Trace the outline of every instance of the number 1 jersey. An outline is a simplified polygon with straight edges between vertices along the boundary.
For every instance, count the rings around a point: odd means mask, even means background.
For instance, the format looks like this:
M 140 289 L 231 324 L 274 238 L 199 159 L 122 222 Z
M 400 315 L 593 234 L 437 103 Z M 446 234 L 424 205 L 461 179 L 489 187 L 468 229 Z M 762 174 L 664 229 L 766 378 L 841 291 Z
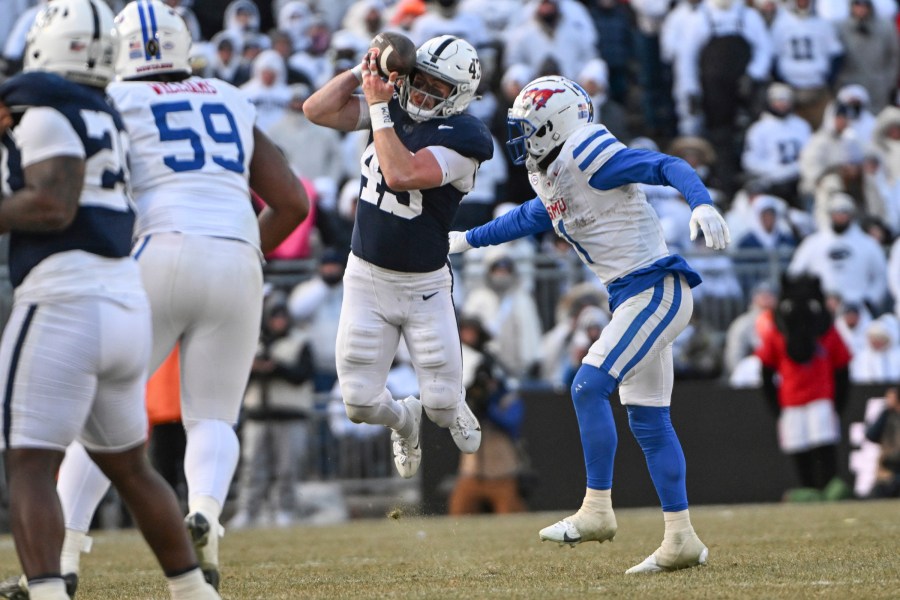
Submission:
M 220 80 L 192 77 L 180 82 L 123 81 L 110 84 L 107 90 L 112 102 L 122 115 L 131 143 L 132 190 L 137 209 L 135 238 L 161 232 L 175 232 L 242 240 L 258 248 L 260 243 L 257 220 L 250 201 L 249 186 L 249 167 L 254 149 L 254 127 L 257 109 L 233 86 Z

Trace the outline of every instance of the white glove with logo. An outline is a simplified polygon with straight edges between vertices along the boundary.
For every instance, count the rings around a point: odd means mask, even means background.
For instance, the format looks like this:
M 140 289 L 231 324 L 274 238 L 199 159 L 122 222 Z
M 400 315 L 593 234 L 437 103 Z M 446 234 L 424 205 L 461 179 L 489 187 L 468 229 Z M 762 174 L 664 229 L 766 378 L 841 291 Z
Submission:
M 729 229 L 724 219 L 713 206 L 706 204 L 702 204 L 693 209 L 689 224 L 690 232 L 690 240 L 695 240 L 698 234 L 698 231 L 702 230 L 706 242 L 706 246 L 718 250 L 724 249 L 731 241 Z
M 464 252 L 474 247 L 466 240 L 466 232 L 454 231 L 449 231 L 449 253 L 454 254 Z

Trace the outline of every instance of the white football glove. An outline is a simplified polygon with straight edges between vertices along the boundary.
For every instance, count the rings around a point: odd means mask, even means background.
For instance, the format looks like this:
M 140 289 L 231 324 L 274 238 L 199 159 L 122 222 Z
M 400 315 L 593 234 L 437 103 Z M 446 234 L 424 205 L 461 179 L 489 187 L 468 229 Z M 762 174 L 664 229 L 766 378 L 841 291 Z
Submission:
M 466 232 L 454 231 L 449 231 L 449 253 L 454 254 L 464 252 L 474 247 L 466 240 Z
M 713 206 L 706 204 L 702 204 L 693 209 L 689 224 L 691 241 L 695 240 L 700 230 L 702 230 L 705 240 L 706 246 L 718 250 L 724 249 L 731 241 L 729 229 L 724 219 Z

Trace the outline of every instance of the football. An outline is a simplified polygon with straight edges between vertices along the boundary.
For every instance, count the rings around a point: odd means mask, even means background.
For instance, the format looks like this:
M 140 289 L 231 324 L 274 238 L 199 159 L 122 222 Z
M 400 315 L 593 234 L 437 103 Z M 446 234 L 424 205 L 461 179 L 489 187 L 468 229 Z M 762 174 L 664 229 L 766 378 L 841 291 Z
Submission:
M 392 32 L 382 32 L 375 36 L 370 43 L 370 48 L 377 48 L 379 52 L 377 62 L 377 68 L 380 76 L 387 79 L 391 72 L 397 72 L 399 76 L 404 77 L 411 74 L 416 64 L 416 47 L 410 39 L 400 33 Z

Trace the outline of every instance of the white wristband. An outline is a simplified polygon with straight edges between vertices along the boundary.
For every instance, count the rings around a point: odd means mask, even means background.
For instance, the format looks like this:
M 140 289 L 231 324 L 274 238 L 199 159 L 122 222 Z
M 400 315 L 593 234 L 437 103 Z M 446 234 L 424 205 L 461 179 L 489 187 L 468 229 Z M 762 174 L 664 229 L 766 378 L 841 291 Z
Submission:
M 384 102 L 379 102 L 369 106 L 369 114 L 370 114 L 372 130 L 375 131 L 387 128 L 392 128 L 394 124 L 391 118 L 388 103 Z
M 356 66 L 350 69 L 350 71 L 355 77 L 360 85 L 363 80 L 362 67 L 361 63 L 356 65 Z

